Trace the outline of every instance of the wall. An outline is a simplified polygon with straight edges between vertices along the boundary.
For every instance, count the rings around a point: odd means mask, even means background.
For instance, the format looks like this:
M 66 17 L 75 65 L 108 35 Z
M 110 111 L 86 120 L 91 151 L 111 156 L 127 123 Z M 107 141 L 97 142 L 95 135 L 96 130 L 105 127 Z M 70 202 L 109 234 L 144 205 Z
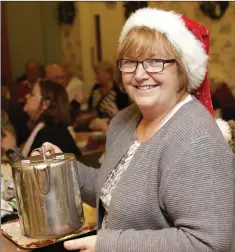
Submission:
M 62 54 L 61 51 L 61 43 L 59 27 L 57 23 L 57 14 L 56 12 L 57 2 L 6 2 L 6 13 L 8 36 L 10 56 L 10 60 L 12 68 L 13 80 L 24 72 L 24 63 L 30 58 L 35 58 L 42 64 L 46 64 L 61 61 Z
M 67 64 L 69 64 L 72 71 L 83 79 L 88 91 L 90 91 L 95 81 L 93 70 L 93 64 L 98 62 L 97 61 L 96 55 L 97 51 L 95 37 L 95 28 L 94 15 L 100 15 L 101 27 L 102 53 L 102 60 L 108 60 L 115 64 L 115 58 L 118 38 L 124 22 L 124 15 L 123 2 L 115 2 L 111 3 L 105 2 L 76 2 L 77 14 L 73 26 L 62 26 L 61 30 L 63 53 L 63 57 Z
M 78 14 L 70 33 L 67 38 L 70 46 L 63 44 L 63 49 L 64 55 L 68 62 L 70 62 L 71 66 L 75 64 L 75 71 L 83 78 L 89 91 L 94 81 L 94 75 L 92 69 L 92 49 L 96 55 L 94 21 L 93 19 L 95 14 L 99 14 L 101 18 L 101 32 L 103 59 L 111 60 L 114 64 L 115 55 L 117 48 L 117 41 L 123 24 L 125 20 L 124 15 L 124 10 L 123 6 L 124 2 L 116 2 L 115 6 L 108 6 L 107 2 L 76 2 Z M 167 10 L 174 10 L 183 14 L 197 21 L 208 28 L 211 35 L 210 44 L 209 76 L 218 80 L 223 79 L 227 80 L 235 96 L 235 35 L 235 2 L 230 2 L 230 5 L 224 16 L 218 21 L 211 20 L 200 11 L 198 2 L 172 2 L 163 1 L 161 2 L 149 2 L 149 6 L 161 8 Z M 62 40 L 65 39 L 62 33 Z

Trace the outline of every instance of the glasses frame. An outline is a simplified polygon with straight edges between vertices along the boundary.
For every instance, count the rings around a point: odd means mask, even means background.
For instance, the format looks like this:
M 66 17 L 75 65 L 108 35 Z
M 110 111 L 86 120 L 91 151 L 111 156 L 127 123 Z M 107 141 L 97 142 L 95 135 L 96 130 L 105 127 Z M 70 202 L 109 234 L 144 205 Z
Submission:
M 166 63 L 171 63 L 176 62 L 176 59 L 159 59 L 153 58 L 155 59 L 147 59 L 140 61 L 129 59 L 121 59 L 117 60 L 117 64 L 119 68 L 119 69 L 121 72 L 130 73 L 134 73 L 136 70 L 139 64 L 140 63 L 141 63 L 144 69 L 147 73 L 158 73 L 163 71 Z M 155 72 L 146 70 L 144 66 L 144 62 L 150 60 L 155 60 L 159 62 L 162 62 L 163 64 L 162 70 L 160 71 Z M 125 71 L 121 70 L 120 62 L 123 60 L 131 60 L 135 62 L 136 63 L 135 70 L 131 71 Z

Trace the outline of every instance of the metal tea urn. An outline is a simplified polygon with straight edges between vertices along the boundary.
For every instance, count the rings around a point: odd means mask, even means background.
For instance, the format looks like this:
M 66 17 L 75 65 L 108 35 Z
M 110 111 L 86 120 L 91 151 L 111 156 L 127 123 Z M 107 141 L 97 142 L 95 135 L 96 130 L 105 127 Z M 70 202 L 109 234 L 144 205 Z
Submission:
M 84 222 L 84 218 L 79 186 L 77 176 L 77 164 L 75 156 L 73 154 L 65 153 L 54 154 L 53 151 L 48 154 L 43 154 L 29 157 L 29 158 L 16 162 L 12 167 L 12 171 L 16 194 L 16 200 L 20 222 L 20 226 L 22 234 L 28 237 L 34 238 L 47 237 L 56 237 L 65 235 L 71 233 L 82 226 Z

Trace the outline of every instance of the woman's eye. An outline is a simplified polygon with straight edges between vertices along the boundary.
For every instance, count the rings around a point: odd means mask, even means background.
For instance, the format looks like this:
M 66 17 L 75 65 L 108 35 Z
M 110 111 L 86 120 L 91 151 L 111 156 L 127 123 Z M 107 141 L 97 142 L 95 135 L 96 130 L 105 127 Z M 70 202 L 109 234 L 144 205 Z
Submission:
M 123 63 L 126 64 L 131 64 L 136 63 L 132 60 L 127 60 Z
M 153 65 L 158 65 L 162 63 L 157 59 L 151 59 L 153 60 L 149 60 L 148 63 L 148 64 Z

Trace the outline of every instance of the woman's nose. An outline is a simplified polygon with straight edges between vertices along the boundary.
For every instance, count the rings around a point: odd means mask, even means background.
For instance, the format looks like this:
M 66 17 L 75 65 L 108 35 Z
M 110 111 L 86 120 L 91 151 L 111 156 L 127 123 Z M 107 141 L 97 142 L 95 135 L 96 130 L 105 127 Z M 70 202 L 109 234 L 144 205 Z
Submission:
M 25 95 L 25 99 L 27 100 L 30 96 L 30 94 L 29 93 Z
M 135 73 L 135 79 L 138 81 L 140 81 L 144 79 L 147 79 L 149 76 L 147 72 L 145 70 L 142 63 L 139 63 L 137 66 Z

